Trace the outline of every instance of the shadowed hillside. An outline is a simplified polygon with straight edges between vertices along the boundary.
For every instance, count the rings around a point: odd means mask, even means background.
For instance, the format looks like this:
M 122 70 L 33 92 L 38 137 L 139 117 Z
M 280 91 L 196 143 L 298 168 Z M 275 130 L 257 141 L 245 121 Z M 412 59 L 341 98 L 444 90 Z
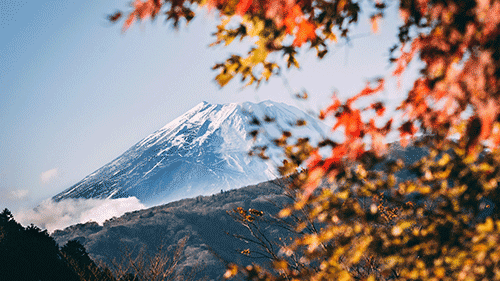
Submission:
M 78 224 L 62 230 L 55 231 L 52 236 L 60 245 L 69 240 L 75 239 L 81 242 L 93 257 L 108 262 L 114 258 L 119 259 L 123 254 L 123 249 L 130 249 L 135 255 L 143 247 L 147 247 L 147 251 L 154 253 L 157 248 L 162 245 L 170 250 L 174 249 L 182 238 L 189 237 L 184 251 L 178 274 L 190 272 L 193 268 L 199 272 L 198 279 L 206 275 L 215 280 L 220 280 L 225 270 L 226 261 L 247 264 L 255 261 L 239 253 L 243 250 L 254 247 L 227 234 L 248 233 L 244 227 L 233 220 L 226 212 L 238 207 L 245 209 L 253 208 L 264 212 L 263 218 L 271 219 L 270 215 L 276 214 L 279 210 L 278 206 L 291 202 L 291 199 L 285 196 L 281 187 L 283 180 L 275 180 L 235 190 L 226 191 L 210 196 L 199 196 L 195 198 L 182 200 L 144 210 L 128 213 L 121 217 L 108 220 L 101 226 L 95 223 Z M 269 225 L 265 227 L 266 235 L 277 238 L 285 235 L 287 231 Z

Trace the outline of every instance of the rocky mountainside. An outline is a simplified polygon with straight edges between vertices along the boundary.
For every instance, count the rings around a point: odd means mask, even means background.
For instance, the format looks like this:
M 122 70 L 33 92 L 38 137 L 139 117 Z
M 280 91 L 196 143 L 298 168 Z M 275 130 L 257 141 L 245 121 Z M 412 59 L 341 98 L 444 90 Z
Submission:
M 269 145 L 272 139 L 280 136 L 283 130 L 291 130 L 294 136 L 307 136 L 313 140 L 320 140 L 328 130 L 321 122 L 296 108 L 282 103 L 265 101 L 257 104 L 249 102 L 238 104 L 211 104 L 203 102 L 136 144 L 120 156 L 66 190 L 53 197 L 56 202 L 68 198 L 121 198 L 135 196 L 142 202 L 150 206 L 200 195 L 207 195 L 226 190 L 273 179 L 277 176 L 276 165 L 281 162 L 278 149 L 269 146 L 270 161 L 264 161 L 257 157 L 248 156 L 249 151 L 253 145 Z M 254 130 L 260 130 L 265 133 L 259 134 L 255 142 L 249 133 Z M 299 120 L 307 121 L 307 126 L 299 127 L 293 126 Z M 266 116 L 275 121 L 266 124 L 263 120 Z M 261 126 L 256 125 L 258 119 Z
M 75 239 L 81 242 L 94 259 L 99 259 L 109 264 L 114 259 L 120 260 L 123 256 L 123 249 L 133 250 L 134 256 L 143 247 L 153 254 L 161 246 L 172 253 L 181 239 L 188 237 L 186 245 L 182 252 L 182 258 L 174 275 L 179 277 L 190 274 L 193 270 L 197 273 L 193 280 L 199 280 L 205 277 L 209 280 L 223 280 L 222 276 L 225 271 L 227 262 L 233 262 L 244 265 L 256 260 L 240 253 L 245 249 L 249 249 L 252 255 L 260 250 L 255 244 L 247 243 L 232 236 L 233 233 L 251 237 L 247 229 L 232 219 L 226 212 L 238 207 L 247 210 L 251 208 L 263 211 L 264 215 L 259 218 L 262 232 L 270 239 L 274 241 L 279 241 L 279 237 L 290 237 L 290 232 L 278 227 L 273 222 L 273 217 L 284 204 L 291 203 L 291 199 L 283 194 L 283 180 L 274 180 L 256 185 L 227 191 L 209 196 L 199 196 L 195 198 L 186 199 L 143 210 L 135 211 L 107 221 L 102 225 L 92 222 L 72 226 L 65 229 L 56 231 L 51 235 L 61 246 L 70 240 Z M 259 258 L 258 262 L 266 262 L 266 259 Z

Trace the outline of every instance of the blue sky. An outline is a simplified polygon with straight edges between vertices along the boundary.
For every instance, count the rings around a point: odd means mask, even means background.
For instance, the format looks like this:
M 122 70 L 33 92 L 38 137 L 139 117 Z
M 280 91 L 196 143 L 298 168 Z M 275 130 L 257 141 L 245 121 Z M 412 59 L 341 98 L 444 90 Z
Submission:
M 364 16 L 352 34 L 359 36 L 348 45 L 342 43 L 330 46 L 332 51 L 321 62 L 316 59 L 314 51 L 301 50 L 299 58 L 301 70 L 283 71 L 293 90 L 307 89 L 312 99 L 304 103 L 296 101 L 280 78 L 274 78 L 257 91 L 253 88 L 241 89 L 242 84 L 234 80 L 221 91 L 214 81 L 216 73 L 210 69 L 217 62 L 221 62 L 231 53 L 245 53 L 249 46 L 234 44 L 228 48 L 207 46 L 215 40 L 210 35 L 216 28 L 215 16 L 202 11 L 191 24 L 176 31 L 164 23 L 161 17 L 154 23 L 137 24 L 123 34 L 119 25 L 110 25 L 104 17 L 118 9 L 126 9 L 128 2 L 123 0 L 101 1 L 77 1 L 43 0 L 37 1 L 5 0 L 0 3 L 0 208 L 18 209 L 36 206 L 39 202 L 67 188 L 118 156 L 134 144 L 202 101 L 213 103 L 272 100 L 284 102 L 305 109 L 318 110 L 327 104 L 334 89 L 344 96 L 351 95 L 362 89 L 367 79 L 389 74 L 391 70 L 388 60 L 388 48 L 396 42 L 397 23 L 396 8 L 392 8 L 386 20 L 380 24 L 381 33 L 370 35 L 369 19 Z M 408 77 L 399 90 L 396 86 L 396 79 L 389 80 L 387 88 L 380 96 L 380 100 L 399 100 L 412 81 Z

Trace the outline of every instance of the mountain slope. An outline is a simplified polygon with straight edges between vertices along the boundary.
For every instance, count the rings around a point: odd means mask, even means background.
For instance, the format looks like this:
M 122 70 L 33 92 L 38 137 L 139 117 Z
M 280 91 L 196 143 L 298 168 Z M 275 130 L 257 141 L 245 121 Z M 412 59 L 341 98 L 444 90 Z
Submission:
M 327 130 L 323 124 L 296 108 L 280 103 L 267 101 L 256 104 L 248 102 L 240 104 L 228 104 L 222 105 L 203 102 L 136 144 L 116 159 L 89 175 L 73 186 L 52 198 L 57 201 L 68 198 L 119 198 L 135 196 L 143 203 L 158 204 L 184 198 L 210 194 L 224 190 L 256 183 L 275 178 L 277 174 L 275 167 L 280 161 L 279 150 L 270 148 L 271 161 L 265 162 L 256 157 L 249 157 L 248 152 L 253 145 L 269 145 L 270 139 L 280 137 L 282 130 L 291 130 L 295 136 L 309 137 L 313 140 L 319 140 Z M 265 115 L 276 121 L 269 123 L 262 122 L 260 127 L 250 122 L 256 117 L 261 120 Z M 254 143 L 248 132 L 259 128 L 267 133 L 259 135 Z M 299 119 L 305 120 L 308 125 L 300 128 L 292 126 Z
M 242 250 L 249 248 L 253 252 L 260 251 L 256 245 L 247 243 L 242 240 L 234 238 L 232 234 L 250 235 L 248 230 L 240 224 L 234 221 L 226 212 L 238 207 L 258 209 L 264 212 L 261 232 L 272 241 L 278 241 L 279 237 L 289 237 L 291 232 L 264 221 L 274 221 L 273 217 L 283 205 L 293 202 L 283 192 L 284 180 L 279 179 L 207 196 L 199 196 L 125 214 L 121 217 L 108 220 L 102 225 L 92 222 L 74 225 L 62 230 L 57 230 L 51 235 L 59 245 L 64 245 L 67 241 L 75 239 L 82 243 L 93 258 L 109 263 L 115 259 L 119 263 L 123 257 L 123 249 L 133 250 L 134 259 L 140 249 L 144 247 L 150 255 L 154 255 L 160 246 L 172 252 L 182 238 L 188 237 L 186 245 L 182 252 L 182 257 L 174 275 L 176 280 L 193 269 L 198 271 L 195 278 L 188 280 L 222 280 L 228 262 L 246 265 L 256 261 L 269 266 L 269 261 L 265 259 L 255 259 L 241 254 Z
M 253 209 L 263 211 L 264 215 L 259 221 L 263 235 L 271 241 L 281 241 L 280 238 L 295 238 L 297 234 L 276 223 L 273 219 L 282 207 L 293 202 L 284 192 L 284 186 L 290 182 L 285 179 L 279 179 L 232 190 L 210 196 L 199 196 L 195 198 L 186 199 L 147 209 L 135 211 L 106 221 L 102 226 L 92 222 L 71 226 L 63 230 L 57 230 L 51 235 L 61 245 L 72 239 L 80 241 L 95 258 L 108 262 L 114 258 L 118 259 L 124 255 L 120 250 L 124 248 L 133 249 L 147 248 L 151 254 L 161 245 L 172 250 L 183 237 L 190 237 L 182 254 L 182 259 L 176 272 L 176 276 L 181 276 L 197 266 L 203 270 L 193 280 L 199 280 L 206 275 L 209 280 L 221 280 L 226 267 L 226 262 L 233 262 L 243 266 L 256 262 L 264 266 L 269 266 L 269 260 L 260 258 L 258 259 L 245 256 L 242 251 L 248 248 L 252 254 L 262 250 L 255 244 L 234 238 L 233 233 L 249 237 L 249 230 L 233 220 L 226 212 L 241 206 L 244 210 Z M 388 159 L 402 159 L 409 164 L 429 153 L 423 148 L 411 146 L 403 148 L 397 144 L 391 144 Z M 412 173 L 406 168 L 396 175 L 400 182 L 412 178 Z M 322 225 L 315 223 L 318 230 Z

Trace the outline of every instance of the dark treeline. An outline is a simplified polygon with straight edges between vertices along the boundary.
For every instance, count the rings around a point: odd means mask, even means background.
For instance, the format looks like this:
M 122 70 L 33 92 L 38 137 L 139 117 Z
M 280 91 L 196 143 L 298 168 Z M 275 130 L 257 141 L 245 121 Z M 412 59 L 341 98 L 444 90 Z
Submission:
M 60 248 L 52 237 L 50 237 L 46 230 L 41 230 L 39 227 L 32 225 L 24 227 L 15 220 L 11 212 L 6 208 L 0 215 L 0 281 L 6 280 L 33 281 L 31 280 L 49 281 L 66 280 L 64 281 L 97 280 L 101 280 L 112 281 L 116 280 L 111 272 L 108 268 L 102 268 L 96 265 L 94 261 L 90 258 L 84 247 L 76 240 L 69 241 L 64 246 Z

